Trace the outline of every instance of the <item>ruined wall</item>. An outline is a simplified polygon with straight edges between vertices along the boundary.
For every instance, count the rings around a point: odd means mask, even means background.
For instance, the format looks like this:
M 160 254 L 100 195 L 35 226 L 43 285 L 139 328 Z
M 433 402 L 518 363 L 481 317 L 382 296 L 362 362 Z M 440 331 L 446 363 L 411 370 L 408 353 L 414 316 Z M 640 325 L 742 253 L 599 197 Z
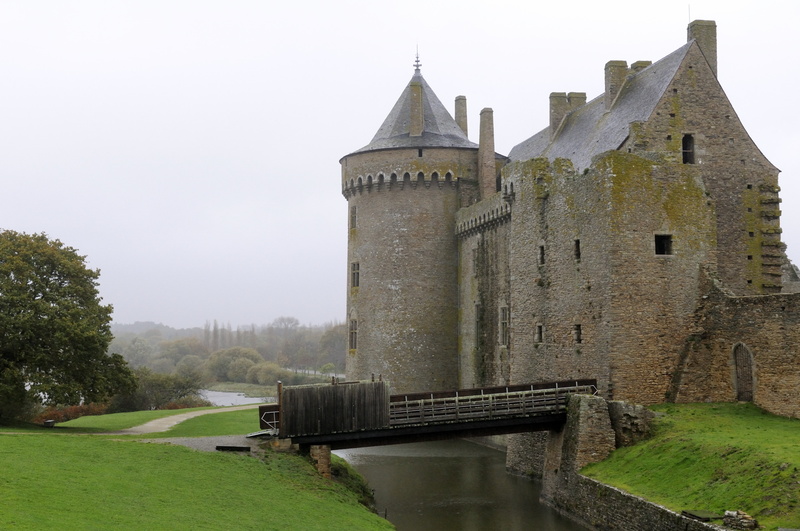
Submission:
M 348 284 L 347 323 L 355 328 L 356 347 L 348 350 L 346 373 L 349 379 L 365 379 L 380 375 L 391 384 L 393 393 L 457 388 L 458 253 L 454 227 L 455 213 L 462 205 L 462 177 L 470 188 L 476 174 L 476 150 L 438 149 L 404 149 L 353 154 L 342 160 L 343 189 L 350 211 L 347 273 Z M 353 273 L 354 263 L 358 269 L 358 285 L 354 286 Z
M 764 156 L 749 136 L 699 48 L 693 44 L 652 117 L 645 123 L 634 124 L 628 142 L 620 149 L 647 156 L 661 157 L 676 164 L 683 164 L 684 147 L 682 143 L 685 135 L 692 135 L 694 160 L 691 164 L 700 174 L 711 199 L 716 203 L 717 238 L 719 246 L 719 277 L 727 288 L 740 295 L 779 292 L 783 252 L 780 240 L 778 171 Z
M 736 297 L 729 296 L 718 285 L 708 291 L 697 313 L 696 332 L 687 342 L 686 354 L 676 380 L 676 401 L 683 402 L 751 400 L 760 407 L 775 414 L 800 418 L 800 402 L 796 392 L 800 385 L 800 293 L 762 296 Z M 740 396 L 749 386 L 752 386 L 752 396 Z

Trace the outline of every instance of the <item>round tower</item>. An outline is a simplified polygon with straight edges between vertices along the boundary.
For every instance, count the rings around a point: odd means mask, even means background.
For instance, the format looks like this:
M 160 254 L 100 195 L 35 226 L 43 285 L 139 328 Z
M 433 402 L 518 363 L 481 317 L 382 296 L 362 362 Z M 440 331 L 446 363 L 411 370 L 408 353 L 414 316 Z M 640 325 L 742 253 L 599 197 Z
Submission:
M 390 382 L 394 393 L 458 388 L 458 245 L 455 233 L 455 214 L 461 206 L 473 202 L 478 191 L 478 145 L 469 141 L 466 133 L 465 102 L 459 101 L 461 127 L 457 124 L 422 77 L 417 59 L 413 76 L 385 121 L 368 145 L 342 158 L 342 190 L 349 207 L 347 318 L 350 331 L 346 368 L 348 380 L 382 377 Z

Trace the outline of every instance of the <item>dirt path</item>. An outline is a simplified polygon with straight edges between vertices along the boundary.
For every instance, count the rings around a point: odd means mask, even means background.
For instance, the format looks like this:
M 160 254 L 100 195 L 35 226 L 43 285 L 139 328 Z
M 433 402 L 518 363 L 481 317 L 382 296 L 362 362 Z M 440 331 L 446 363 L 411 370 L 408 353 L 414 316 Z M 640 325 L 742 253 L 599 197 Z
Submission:
M 252 404 L 241 406 L 220 408 L 189 412 L 157 419 L 138 426 L 122 430 L 110 432 L 104 432 L 100 435 L 133 435 L 159 432 L 163 432 L 184 421 L 198 416 L 217 413 L 250 409 L 256 409 L 261 404 Z

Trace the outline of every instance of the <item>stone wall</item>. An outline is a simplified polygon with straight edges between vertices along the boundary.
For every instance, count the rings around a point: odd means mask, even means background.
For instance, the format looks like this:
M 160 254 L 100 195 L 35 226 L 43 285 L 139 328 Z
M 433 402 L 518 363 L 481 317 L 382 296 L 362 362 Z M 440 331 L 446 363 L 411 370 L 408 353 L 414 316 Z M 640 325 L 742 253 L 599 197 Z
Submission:
M 515 192 L 508 239 L 512 321 L 511 382 L 542 381 L 576 378 L 596 378 L 601 392 L 608 396 L 648 404 L 663 402 L 685 338 L 690 333 L 701 278 L 699 264 L 714 264 L 715 215 L 696 168 L 665 162 L 660 165 L 632 154 L 610 152 L 597 160 L 587 171 L 577 176 L 568 161 L 535 160 L 511 164 L 504 169 L 504 185 L 513 185 Z M 660 234 L 670 237 L 670 251 L 659 255 L 655 241 Z
M 459 241 L 459 387 L 467 388 L 510 384 L 509 344 L 502 336 L 501 312 L 506 311 L 506 337 L 511 339 L 510 289 L 508 239 L 508 223 L 510 219 L 510 206 L 498 192 L 493 197 L 460 210 L 456 217 L 456 231 Z
M 392 385 L 392 392 L 410 392 L 458 388 L 458 248 L 455 233 L 455 214 L 469 194 L 462 190 L 473 188 L 476 169 L 476 154 L 474 150 L 442 149 L 405 149 L 352 154 L 342 160 L 342 186 L 350 209 L 347 274 L 347 323 L 355 327 L 356 347 L 348 350 L 346 371 L 349 379 L 361 380 L 380 375 Z M 358 286 L 354 285 L 352 268 L 358 264 Z
M 800 401 L 796 392 L 800 387 L 800 293 L 763 296 L 739 297 L 730 296 L 717 284 L 707 291 L 708 295 L 703 297 L 697 313 L 696 332 L 687 342 L 685 359 L 676 375 L 676 402 L 735 401 L 743 385 L 753 385 L 752 400 L 760 407 L 775 414 L 800 418 Z M 737 370 L 735 353 L 737 349 L 751 359 L 752 369 L 747 375 Z
M 699 531 L 718 530 L 722 528 L 682 516 L 663 507 L 583 476 L 579 472 L 582 467 L 606 458 L 615 447 L 615 440 L 626 431 L 625 426 L 637 425 L 645 431 L 649 416 L 641 407 L 619 403 L 610 406 L 603 398 L 583 395 L 570 396 L 567 423 L 561 432 L 550 432 L 545 459 L 545 468 L 541 500 L 566 516 L 594 530 L 611 531 Z M 610 416 L 609 409 L 616 413 Z
M 718 269 L 720 278 L 727 288 L 739 295 L 773 293 L 779 290 L 783 255 L 780 242 L 778 170 L 765 158 L 748 134 L 698 46 L 692 44 L 665 94 L 658 103 L 655 112 L 647 122 L 632 124 L 630 138 L 620 149 L 667 162 L 674 167 L 686 166 L 696 171 L 701 178 L 709 199 L 715 203 L 716 242 L 718 246 Z M 685 135 L 692 135 L 694 146 L 694 163 L 682 165 L 682 141 Z

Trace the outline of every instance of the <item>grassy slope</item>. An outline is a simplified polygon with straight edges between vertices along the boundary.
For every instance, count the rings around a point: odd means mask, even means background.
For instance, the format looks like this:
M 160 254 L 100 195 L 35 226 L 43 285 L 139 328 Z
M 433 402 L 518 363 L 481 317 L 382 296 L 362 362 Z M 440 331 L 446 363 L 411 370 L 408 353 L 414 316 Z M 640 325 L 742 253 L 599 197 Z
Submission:
M 714 511 L 721 514 L 726 510 L 743 510 L 756 518 L 770 530 L 779 526 L 800 529 L 800 420 L 777 417 L 764 412 L 749 404 L 690 404 L 656 406 L 655 410 L 665 413 L 659 420 L 655 436 L 633 447 L 618 450 L 606 461 L 584 468 L 584 474 L 643 497 L 677 511 L 689 509 Z
M 355 494 L 332 482 L 322 479 L 304 459 L 293 455 L 268 453 L 264 463 L 250 457 L 218 453 L 197 452 L 183 447 L 148 444 L 106 436 L 71 434 L 65 431 L 38 430 L 23 434 L 0 434 L 0 528 L 29 529 L 221 529 L 234 527 L 240 529 L 391 529 L 389 523 L 357 504 Z M 234 426 L 252 426 L 256 414 L 250 410 L 209 415 L 188 420 L 183 428 L 176 427 L 168 436 L 216 435 L 227 433 Z M 113 429 L 117 429 L 120 420 L 112 419 Z

